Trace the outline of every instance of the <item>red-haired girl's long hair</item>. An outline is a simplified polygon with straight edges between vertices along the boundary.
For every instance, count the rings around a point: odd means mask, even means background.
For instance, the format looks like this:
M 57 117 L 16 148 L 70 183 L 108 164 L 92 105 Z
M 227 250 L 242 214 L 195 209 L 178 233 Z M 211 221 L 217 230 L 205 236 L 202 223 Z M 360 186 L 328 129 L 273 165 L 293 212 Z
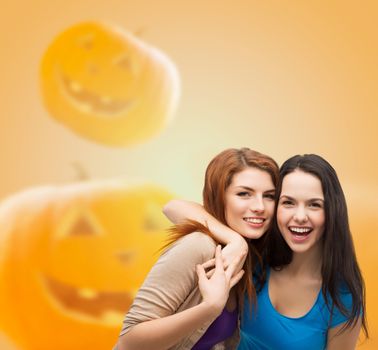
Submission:
M 231 183 L 234 175 L 250 167 L 259 169 L 267 172 L 271 177 L 273 184 L 277 185 L 279 174 L 279 169 L 277 163 L 270 157 L 248 148 L 243 148 L 239 149 L 227 149 L 215 156 L 209 164 L 206 170 L 203 192 L 203 204 L 205 210 L 223 224 L 227 225 L 225 214 L 225 194 L 226 190 Z M 265 235 L 257 240 L 248 240 L 249 248 L 248 254 L 244 266 L 245 273 L 242 279 L 238 284 L 238 293 L 239 305 L 243 306 L 243 295 L 247 293 L 249 300 L 254 304 L 256 300 L 256 290 L 253 281 L 253 273 L 255 269 L 256 263 L 260 263 L 260 279 L 263 280 L 265 274 L 262 262 L 262 257 L 266 239 Z M 168 246 L 183 236 L 192 232 L 199 231 L 209 235 L 214 239 L 215 238 L 206 226 L 192 220 L 188 220 L 182 224 L 179 224 L 172 227 L 167 245 Z

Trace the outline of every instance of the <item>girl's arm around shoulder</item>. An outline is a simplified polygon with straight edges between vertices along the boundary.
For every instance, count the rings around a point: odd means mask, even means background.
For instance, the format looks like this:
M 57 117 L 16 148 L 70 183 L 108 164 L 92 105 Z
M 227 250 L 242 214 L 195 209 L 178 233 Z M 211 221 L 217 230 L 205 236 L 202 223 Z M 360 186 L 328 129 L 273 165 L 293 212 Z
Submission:
M 168 202 L 163 208 L 163 212 L 168 219 L 175 224 L 181 223 L 187 219 L 194 220 L 208 227 L 213 237 L 216 241 L 226 245 L 222 252 L 226 262 L 226 266 L 242 252 L 248 252 L 248 245 L 245 239 L 239 234 L 217 220 L 204 209 L 203 206 L 197 203 L 183 200 L 174 199 Z
M 240 240 L 240 236 L 239 234 L 220 222 L 211 215 L 205 210 L 203 206 L 197 203 L 183 200 L 179 200 L 175 199 L 168 202 L 163 208 L 163 213 L 169 220 L 175 224 L 178 224 L 188 219 L 196 221 L 208 227 L 213 234 L 214 238 L 219 242 L 224 244 L 228 244 L 234 240 Z

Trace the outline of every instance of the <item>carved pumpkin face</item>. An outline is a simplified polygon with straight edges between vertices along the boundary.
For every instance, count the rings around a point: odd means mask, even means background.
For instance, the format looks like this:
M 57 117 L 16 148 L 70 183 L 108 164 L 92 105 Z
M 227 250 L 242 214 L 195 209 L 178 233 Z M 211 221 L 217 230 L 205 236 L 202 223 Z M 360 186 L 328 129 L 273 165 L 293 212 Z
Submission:
M 179 92 L 179 82 L 177 70 L 174 65 L 163 53 L 139 40 L 130 33 L 101 24 L 93 22 L 78 24 L 61 33 L 49 46 L 42 60 L 41 69 L 41 79 L 44 102 L 51 116 L 81 135 L 92 140 L 110 145 L 127 145 L 142 141 L 159 131 L 171 117 L 177 103 Z
M 172 197 L 163 189 L 148 185 L 127 188 L 122 182 L 83 183 L 59 188 L 40 188 L 16 195 L 5 201 L 0 208 L 0 309 L 0 323 L 5 332 L 25 349 L 49 349 L 53 343 L 55 349 L 109 349 L 116 340 L 126 311 L 145 276 L 158 257 L 158 251 L 166 237 L 165 229 L 170 225 L 161 213 L 161 206 Z

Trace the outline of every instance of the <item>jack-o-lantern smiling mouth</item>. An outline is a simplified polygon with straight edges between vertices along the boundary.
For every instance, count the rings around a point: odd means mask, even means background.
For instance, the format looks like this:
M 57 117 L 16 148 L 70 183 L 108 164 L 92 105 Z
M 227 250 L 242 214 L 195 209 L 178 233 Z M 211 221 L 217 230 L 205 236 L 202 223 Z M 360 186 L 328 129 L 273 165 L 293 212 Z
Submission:
M 46 288 L 58 303 L 66 310 L 81 314 L 84 316 L 94 318 L 97 320 L 111 323 L 116 322 L 121 322 L 127 309 L 131 304 L 133 299 L 130 293 L 126 292 L 103 292 L 92 289 L 84 288 L 77 288 L 61 282 L 49 277 L 45 277 L 44 280 Z
M 78 82 L 61 73 L 62 74 L 57 74 L 57 78 L 60 83 L 63 93 L 70 102 L 75 105 L 76 108 L 86 113 L 93 113 L 101 117 L 110 118 L 108 117 L 114 118 L 120 115 L 125 115 L 129 110 L 135 106 L 136 102 L 135 100 L 129 100 L 115 99 L 108 96 L 101 96 L 85 88 Z

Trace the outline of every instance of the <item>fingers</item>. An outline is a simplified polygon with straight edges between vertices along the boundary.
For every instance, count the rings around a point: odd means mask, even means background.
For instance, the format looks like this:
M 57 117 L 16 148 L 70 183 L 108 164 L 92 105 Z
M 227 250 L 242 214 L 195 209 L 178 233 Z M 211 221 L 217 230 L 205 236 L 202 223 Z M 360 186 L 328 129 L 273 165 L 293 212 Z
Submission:
M 213 258 L 209 260 L 202 264 L 202 266 L 203 266 L 205 270 L 211 268 L 215 266 L 215 258 Z M 225 270 L 228 266 L 228 264 L 224 257 L 222 255 L 223 266 Z
M 206 271 L 206 277 L 208 278 L 212 278 L 210 277 L 214 274 L 215 270 L 214 268 L 208 271 Z
M 215 270 L 218 271 L 224 271 L 223 264 L 223 262 L 221 254 L 221 247 L 219 244 L 216 248 L 215 255 Z
M 230 283 L 230 289 L 236 285 L 240 280 L 244 274 L 245 271 L 244 270 L 240 270 L 236 275 L 231 278 Z
M 226 271 L 226 275 L 231 281 L 232 279 L 232 277 L 235 271 L 244 257 L 245 257 L 246 253 L 247 252 L 242 252 L 238 257 L 233 260 L 229 266 Z
M 211 259 L 202 264 L 202 265 L 205 270 L 207 269 L 215 266 L 215 258 Z
M 198 276 L 199 281 L 203 281 L 205 279 L 207 280 L 206 274 L 204 269 L 201 265 L 197 265 L 196 267 L 196 271 Z
M 217 256 L 221 255 L 220 256 L 221 260 L 221 263 L 219 259 L 218 261 L 220 264 L 217 265 L 223 267 L 223 272 L 227 267 L 223 259 L 221 252 L 221 246 L 217 245 L 215 253 L 216 257 L 211 259 L 207 261 L 201 265 L 206 272 L 206 276 L 207 278 L 211 278 L 215 271 L 215 269 L 217 262 L 216 263 Z M 218 269 L 218 271 L 222 271 L 222 269 Z
M 231 288 L 240 281 L 244 273 L 244 270 L 237 271 L 241 268 L 242 262 L 248 252 L 243 251 L 239 256 L 234 259 L 228 267 L 225 266 L 222 256 L 221 247 L 222 246 L 218 245 L 215 252 L 215 258 L 208 261 L 196 268 L 199 278 L 205 278 L 210 279 L 215 273 L 220 274 L 224 274 L 226 278 L 229 282 Z M 214 266 L 215 261 L 215 268 L 210 269 L 208 272 L 204 270 Z M 238 272 L 233 276 L 236 271 Z

